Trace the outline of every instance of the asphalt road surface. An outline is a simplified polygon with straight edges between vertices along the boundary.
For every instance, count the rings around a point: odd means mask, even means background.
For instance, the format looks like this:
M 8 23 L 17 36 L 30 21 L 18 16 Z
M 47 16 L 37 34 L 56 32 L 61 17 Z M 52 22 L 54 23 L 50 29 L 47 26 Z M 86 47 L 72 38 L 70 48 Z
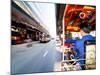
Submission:
M 51 41 L 47 43 L 43 43 L 35 42 L 28 43 L 17 45 L 11 46 L 11 73 L 14 74 L 32 73 L 43 72 L 52 72 L 54 71 L 54 67 L 56 63 L 60 62 L 62 59 L 61 60 L 62 56 L 62 53 L 60 51 L 56 50 L 56 44 L 55 40 L 51 40 Z M 33 46 L 27 47 L 27 44 L 28 46 L 29 44 Z

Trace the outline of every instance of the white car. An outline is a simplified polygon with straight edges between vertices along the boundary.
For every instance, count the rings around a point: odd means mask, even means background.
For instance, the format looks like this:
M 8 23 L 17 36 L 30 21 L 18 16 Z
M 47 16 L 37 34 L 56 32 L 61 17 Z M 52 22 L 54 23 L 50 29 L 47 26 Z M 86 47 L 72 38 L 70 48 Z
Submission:
M 61 46 L 61 41 L 59 37 L 60 36 L 57 36 L 56 41 L 56 46 Z

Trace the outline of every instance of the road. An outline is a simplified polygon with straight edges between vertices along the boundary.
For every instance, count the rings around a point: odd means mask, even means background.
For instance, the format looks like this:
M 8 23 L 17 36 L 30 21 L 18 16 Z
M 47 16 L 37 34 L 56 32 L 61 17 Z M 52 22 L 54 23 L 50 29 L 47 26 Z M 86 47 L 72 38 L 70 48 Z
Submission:
M 61 59 L 62 53 L 60 51 L 56 50 L 56 45 L 55 40 L 51 40 L 51 41 L 47 43 L 32 42 L 29 44 L 32 44 L 32 47 L 28 47 L 26 46 L 30 43 L 21 44 L 19 45 L 15 45 L 11 47 L 11 73 L 14 74 L 30 73 L 45 72 L 51 72 L 56 71 L 53 69 L 56 69 L 57 66 L 56 63 L 58 63 L 63 59 Z M 61 64 L 58 65 L 59 66 Z M 56 67 L 54 66 L 56 65 Z

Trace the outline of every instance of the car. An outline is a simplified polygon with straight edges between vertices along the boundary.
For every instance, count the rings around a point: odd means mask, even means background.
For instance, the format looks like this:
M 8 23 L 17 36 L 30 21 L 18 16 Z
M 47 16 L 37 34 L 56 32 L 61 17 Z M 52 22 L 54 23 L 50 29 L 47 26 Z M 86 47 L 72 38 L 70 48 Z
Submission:
M 58 35 L 56 38 L 56 46 L 61 46 L 61 41 Z
M 21 44 L 23 42 L 21 36 L 19 32 L 12 31 L 11 39 L 11 43 L 12 45 Z
M 41 38 L 40 39 L 40 43 L 46 43 L 50 41 L 50 37 L 47 35 L 46 34 L 42 34 Z

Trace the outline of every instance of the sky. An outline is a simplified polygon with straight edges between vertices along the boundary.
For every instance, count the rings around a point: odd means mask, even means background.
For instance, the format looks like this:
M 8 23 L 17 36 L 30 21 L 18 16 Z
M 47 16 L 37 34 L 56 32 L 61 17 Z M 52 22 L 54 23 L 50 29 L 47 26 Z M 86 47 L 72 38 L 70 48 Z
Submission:
M 54 12 L 56 12 L 55 8 L 55 4 L 51 3 L 42 3 L 32 2 L 28 2 L 28 3 L 31 7 L 31 8 L 34 13 L 33 12 L 33 16 L 34 14 L 38 16 L 37 17 L 36 19 L 38 19 L 38 21 L 39 21 L 42 26 L 43 24 L 43 28 L 44 26 L 50 33 L 52 37 L 56 37 L 56 13 Z

